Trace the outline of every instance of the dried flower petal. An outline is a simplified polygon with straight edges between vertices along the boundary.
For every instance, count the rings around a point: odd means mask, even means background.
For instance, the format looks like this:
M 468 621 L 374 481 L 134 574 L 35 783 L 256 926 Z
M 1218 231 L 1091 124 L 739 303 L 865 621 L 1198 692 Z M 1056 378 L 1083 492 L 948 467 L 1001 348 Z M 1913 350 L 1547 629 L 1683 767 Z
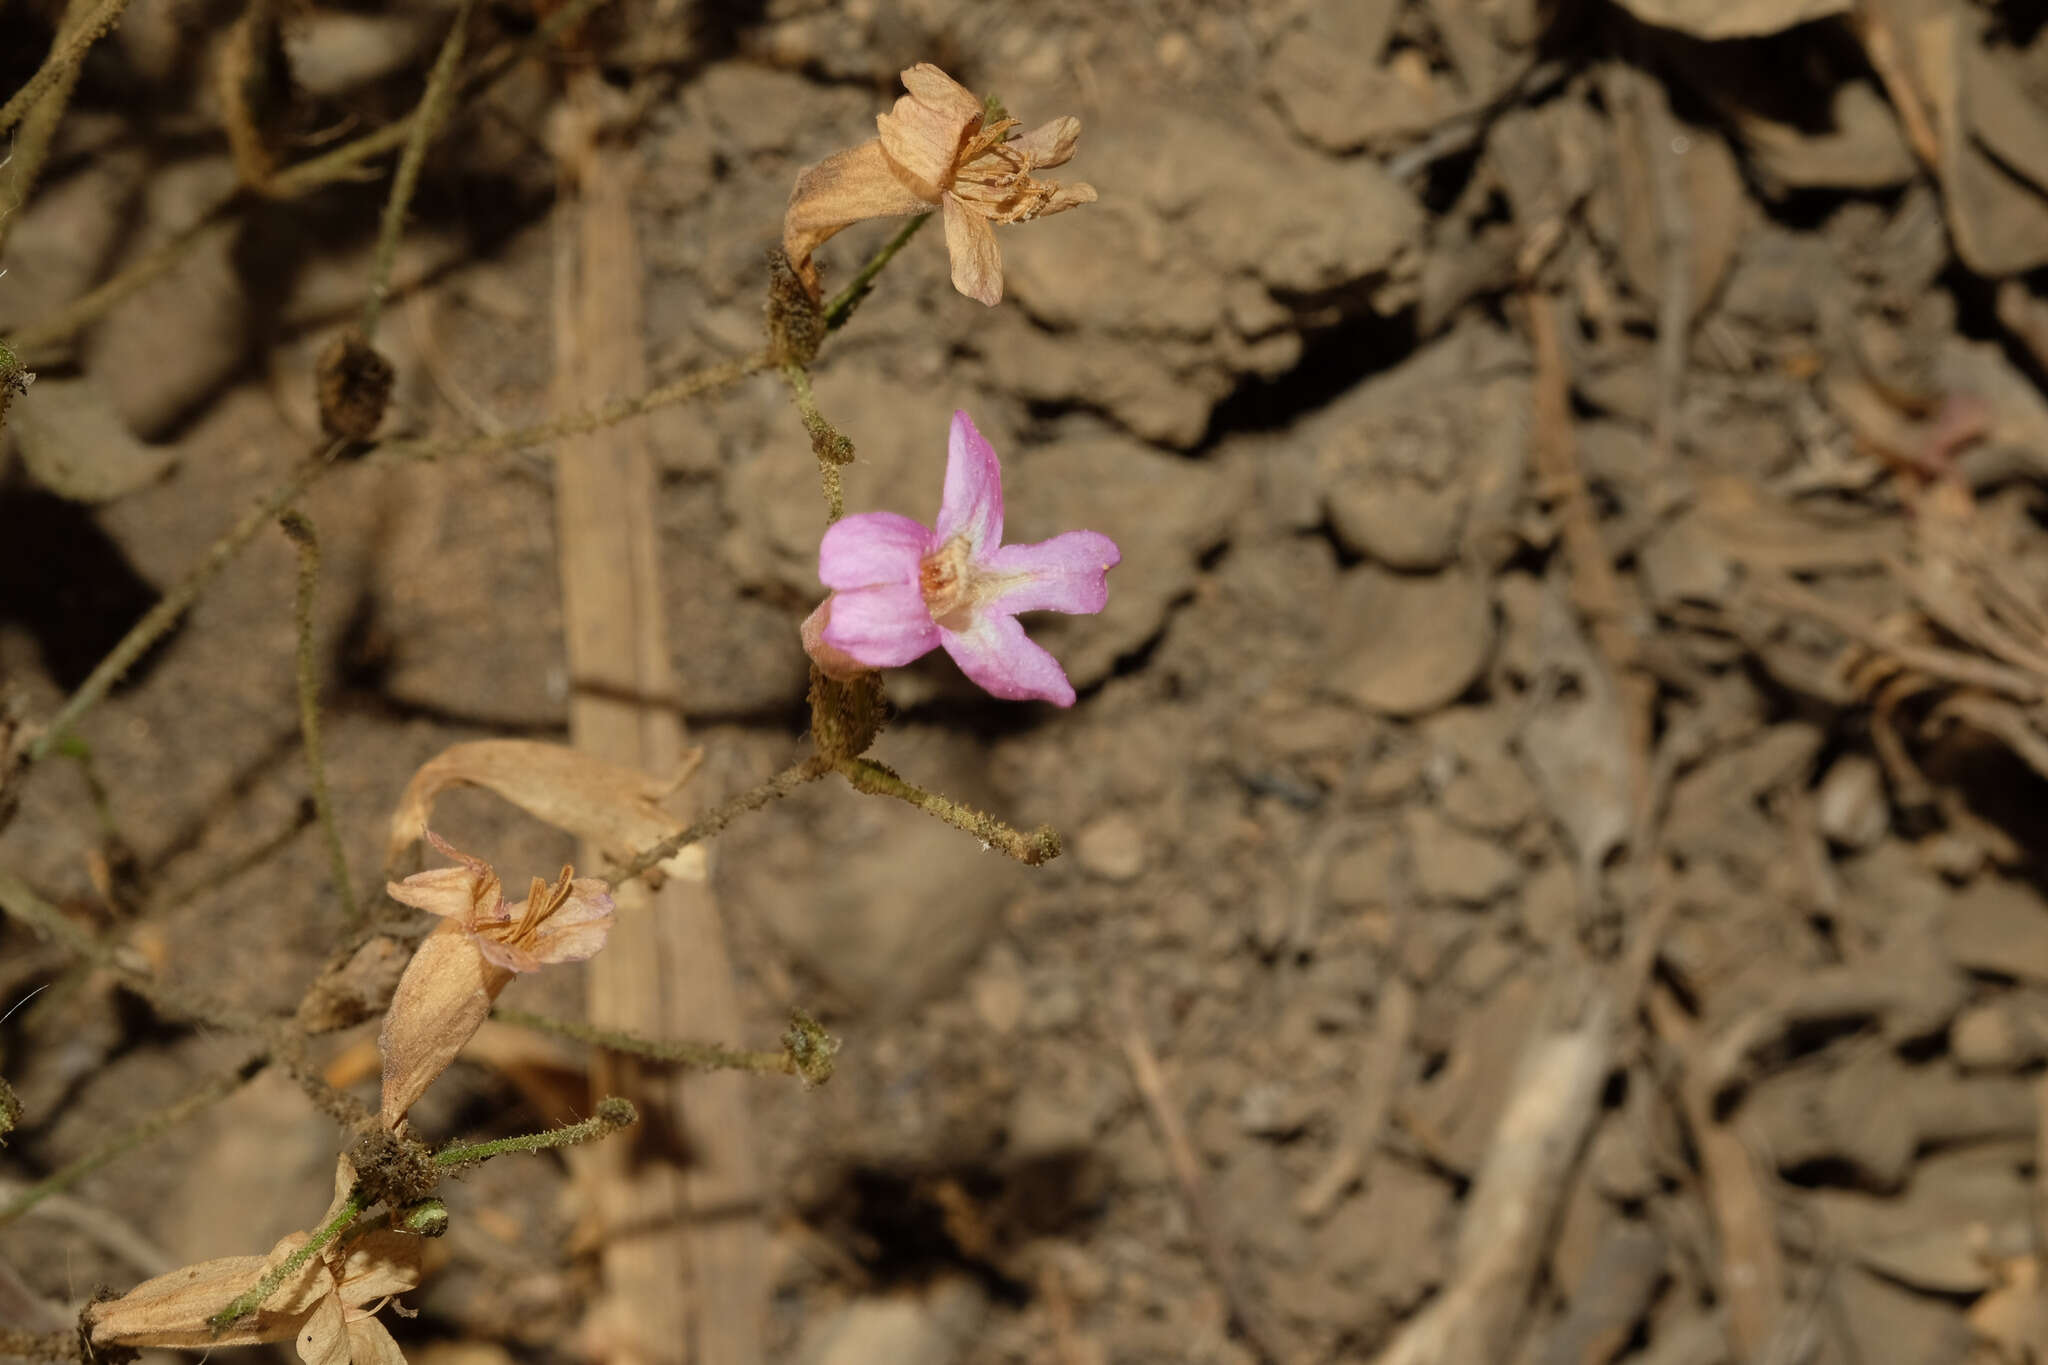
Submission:
M 395 1127 L 488 1017 L 492 1003 L 515 974 L 555 963 L 585 960 L 602 948 L 613 922 L 614 904 L 603 879 L 576 878 L 567 866 L 553 884 L 534 878 L 528 899 L 508 906 L 498 894 L 499 877 L 486 863 L 461 853 L 428 830 L 424 836 L 439 850 L 460 862 L 460 868 L 428 870 L 386 887 L 393 898 L 445 915 L 443 923 L 419 945 L 393 993 L 379 1038 L 385 1064 L 380 1116 L 386 1127 Z
M 402 1355 L 373 1312 L 393 1295 L 413 1289 L 420 1279 L 420 1238 L 386 1228 L 333 1240 L 284 1281 L 257 1311 L 218 1332 L 209 1320 L 311 1241 L 311 1232 L 295 1232 L 278 1241 L 268 1255 L 227 1257 L 197 1263 L 144 1282 L 119 1299 L 88 1306 L 85 1317 L 94 1345 L 204 1349 L 225 1345 L 251 1345 L 291 1338 L 306 1365 L 403 1365 Z M 357 1177 L 345 1155 L 337 1161 L 334 1199 L 317 1226 L 323 1227 L 337 1216 Z
M 878 138 L 833 155 L 799 173 L 786 213 L 783 248 L 792 268 L 815 300 L 821 292 L 813 255 L 818 246 L 855 221 L 941 209 L 956 290 L 991 306 L 1001 299 L 1003 272 L 991 224 L 1027 221 L 1095 201 L 1093 187 L 1036 180 L 1031 172 L 1064 164 L 1072 157 L 1081 129 L 1080 120 L 1065 115 L 1017 137 L 1013 118 L 987 123 L 981 102 L 936 66 L 921 63 L 900 74 L 908 93 L 877 119 Z
M 1002 545 L 1004 514 L 1000 466 L 995 452 L 964 412 L 955 412 L 941 506 L 934 528 L 888 512 L 850 516 L 829 527 L 820 545 L 819 575 L 832 594 L 803 626 L 805 649 L 828 676 L 845 677 L 850 666 L 900 667 L 938 646 L 945 648 L 969 678 L 995 696 L 1072 705 L 1076 694 L 1057 660 L 1026 636 L 1015 615 L 1030 609 L 1092 615 L 1107 604 L 1106 571 L 1120 561 L 1120 551 L 1108 537 L 1092 531 L 1071 531 L 1036 544 Z

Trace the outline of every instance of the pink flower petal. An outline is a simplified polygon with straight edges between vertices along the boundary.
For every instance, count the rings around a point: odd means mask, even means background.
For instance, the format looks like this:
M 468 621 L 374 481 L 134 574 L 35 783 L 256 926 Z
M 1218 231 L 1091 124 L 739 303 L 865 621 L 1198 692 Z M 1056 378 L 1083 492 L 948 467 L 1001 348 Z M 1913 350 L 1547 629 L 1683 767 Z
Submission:
M 956 411 L 951 425 L 942 503 L 935 527 L 934 544 L 941 544 L 964 532 L 976 557 L 1001 544 L 1004 515 L 1000 464 L 995 452 L 964 411 Z
M 832 607 L 823 632 L 824 642 L 870 668 L 898 667 L 913 661 L 940 643 L 940 633 L 927 608 L 917 582 L 870 586 L 839 592 L 831 598 Z
M 1073 531 L 1037 543 L 1006 545 L 985 553 L 978 564 L 982 573 L 997 581 L 993 592 L 979 601 L 979 610 L 1010 614 L 1032 610 L 1051 610 L 1074 614 L 1093 614 L 1102 611 L 1107 601 L 1106 571 L 1120 562 L 1120 550 L 1107 536 L 1091 531 Z
M 921 558 L 934 546 L 931 529 L 905 516 L 884 512 L 851 515 L 828 527 L 819 548 L 819 578 L 830 589 L 853 589 L 888 583 L 917 582 Z
M 945 649 L 968 678 L 993 696 L 1011 700 L 1040 699 L 1062 707 L 1073 706 L 1077 695 L 1059 663 L 1047 651 L 1030 640 L 1013 616 L 984 612 L 966 632 L 944 631 L 942 642 Z

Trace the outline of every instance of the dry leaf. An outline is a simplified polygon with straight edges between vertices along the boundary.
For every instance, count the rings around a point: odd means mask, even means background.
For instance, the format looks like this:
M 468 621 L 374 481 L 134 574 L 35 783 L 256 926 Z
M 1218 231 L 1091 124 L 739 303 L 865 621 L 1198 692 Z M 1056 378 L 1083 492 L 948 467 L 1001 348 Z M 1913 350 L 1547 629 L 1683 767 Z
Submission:
M 557 744 L 524 740 L 485 740 L 455 744 L 418 769 L 402 794 L 392 818 L 386 852 L 386 866 L 394 864 L 408 845 L 424 836 L 436 797 L 453 786 L 475 786 L 488 789 L 538 818 L 598 847 L 606 857 L 620 863 L 686 828 L 688 821 L 665 810 L 656 800 L 677 785 Z M 705 878 L 704 851 L 693 845 L 658 865 L 661 873 L 700 882 Z

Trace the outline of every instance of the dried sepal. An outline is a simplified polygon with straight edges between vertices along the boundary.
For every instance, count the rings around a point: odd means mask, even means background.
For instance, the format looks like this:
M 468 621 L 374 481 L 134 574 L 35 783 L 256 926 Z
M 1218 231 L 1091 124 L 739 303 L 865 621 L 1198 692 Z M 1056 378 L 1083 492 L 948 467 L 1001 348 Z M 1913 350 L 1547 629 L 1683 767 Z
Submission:
M 270 1269 L 304 1245 L 309 1236 L 301 1231 L 282 1239 L 268 1256 L 231 1256 L 199 1262 L 147 1280 L 119 1298 L 89 1305 L 84 1314 L 93 1345 L 201 1349 L 218 1345 L 249 1345 L 280 1340 L 294 1334 L 315 1301 L 332 1288 L 332 1276 L 316 1257 L 283 1284 L 253 1313 L 218 1333 L 207 1321 L 238 1296 L 254 1287 Z
M 486 960 L 475 939 L 456 921 L 446 921 L 421 942 L 395 991 L 379 1035 L 383 1066 L 380 1120 L 392 1129 L 439 1075 L 446 1070 L 490 1012 L 495 997 L 512 978 L 513 973 Z

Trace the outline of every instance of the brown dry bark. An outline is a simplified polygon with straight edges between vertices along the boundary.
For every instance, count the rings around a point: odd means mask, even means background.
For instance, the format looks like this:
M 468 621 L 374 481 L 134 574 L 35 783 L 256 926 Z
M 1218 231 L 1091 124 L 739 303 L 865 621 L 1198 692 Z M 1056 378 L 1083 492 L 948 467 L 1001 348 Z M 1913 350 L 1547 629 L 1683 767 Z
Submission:
M 599 1058 L 594 1079 L 597 1092 L 627 1095 L 651 1118 L 638 1142 L 593 1147 L 605 1290 L 599 1340 L 612 1365 L 751 1365 L 761 1359 L 765 1306 L 764 1235 L 744 1073 L 650 1069 L 626 1059 Z M 644 427 L 629 422 L 559 443 L 556 492 L 574 743 L 600 757 L 657 774 L 674 773 L 684 758 L 684 734 L 661 608 L 656 472 Z M 629 210 L 635 156 L 601 138 L 598 77 L 585 71 L 572 83 L 557 155 L 569 200 L 558 250 L 556 402 L 563 411 L 588 410 L 646 387 L 640 263 Z M 707 881 L 673 878 L 655 892 L 636 882 L 621 888 L 612 943 L 591 962 L 590 1015 L 593 1024 L 664 1038 L 736 1039 L 742 1030 L 722 924 Z

